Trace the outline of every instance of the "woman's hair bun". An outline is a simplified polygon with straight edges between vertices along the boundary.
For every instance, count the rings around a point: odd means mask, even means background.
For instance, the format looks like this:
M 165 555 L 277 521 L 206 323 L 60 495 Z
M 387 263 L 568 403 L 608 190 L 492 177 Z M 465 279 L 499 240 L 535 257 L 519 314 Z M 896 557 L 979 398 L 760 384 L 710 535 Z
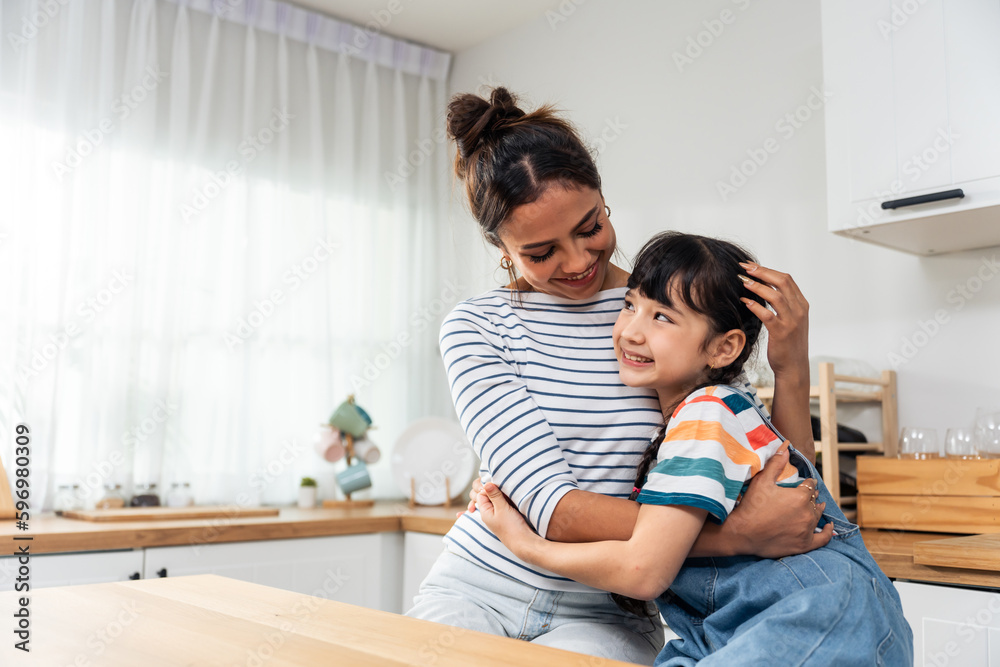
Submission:
M 505 87 L 496 87 L 491 92 L 488 100 L 478 95 L 466 93 L 454 96 L 448 106 L 447 123 L 448 133 L 457 142 L 459 161 L 464 168 L 465 161 L 478 150 L 483 142 L 496 138 L 507 128 L 527 114 L 518 107 L 516 97 Z
M 454 165 L 456 178 L 463 182 L 470 209 L 490 243 L 502 248 L 499 233 L 501 227 L 517 207 L 537 200 L 552 182 L 568 187 L 601 190 L 601 181 L 593 157 L 577 131 L 548 104 L 526 113 L 520 108 L 516 97 L 505 87 L 495 87 L 486 96 L 464 93 L 453 96 L 448 104 L 447 131 L 458 147 Z

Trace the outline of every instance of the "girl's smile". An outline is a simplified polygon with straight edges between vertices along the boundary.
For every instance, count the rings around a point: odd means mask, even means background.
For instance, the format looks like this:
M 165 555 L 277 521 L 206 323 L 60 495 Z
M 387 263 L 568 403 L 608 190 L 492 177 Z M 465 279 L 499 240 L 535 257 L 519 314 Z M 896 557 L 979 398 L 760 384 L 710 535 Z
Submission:
M 619 365 L 619 375 L 623 383 L 629 386 L 656 389 L 662 407 L 667 411 L 681 398 L 704 381 L 708 368 L 729 364 L 742 348 L 745 340 L 740 331 L 714 335 L 706 316 L 688 307 L 675 289 L 671 289 L 670 306 L 643 295 L 636 289 L 627 291 L 624 304 L 613 329 L 613 342 Z

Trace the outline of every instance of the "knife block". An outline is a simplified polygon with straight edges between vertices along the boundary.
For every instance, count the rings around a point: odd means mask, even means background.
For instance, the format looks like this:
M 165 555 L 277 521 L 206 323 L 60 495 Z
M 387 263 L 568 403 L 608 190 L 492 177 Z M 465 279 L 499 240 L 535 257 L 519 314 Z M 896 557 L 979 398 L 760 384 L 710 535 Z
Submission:
M 3 464 L 2 460 L 0 460 L 0 519 L 12 519 L 16 516 L 14 500 L 12 493 Z

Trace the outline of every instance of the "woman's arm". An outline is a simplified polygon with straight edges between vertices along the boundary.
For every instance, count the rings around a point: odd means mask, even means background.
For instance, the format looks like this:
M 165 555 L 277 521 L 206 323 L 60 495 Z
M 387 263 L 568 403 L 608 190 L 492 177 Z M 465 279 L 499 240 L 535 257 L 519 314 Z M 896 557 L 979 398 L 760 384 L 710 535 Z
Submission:
M 564 457 L 551 427 L 518 373 L 507 342 L 484 311 L 476 303 L 464 302 L 456 307 L 443 322 L 439 342 L 456 410 L 463 428 L 477 455 L 496 483 L 508 492 L 512 502 L 541 535 L 546 536 L 553 509 L 566 493 L 578 487 L 576 478 Z
M 692 557 L 711 556 L 752 555 L 764 558 L 779 558 L 806 552 L 826 545 L 832 537 L 832 523 L 828 523 L 819 534 L 815 530 L 826 503 L 813 504 L 810 495 L 797 488 L 782 487 L 777 485 L 778 478 L 788 460 L 788 452 L 786 447 L 769 459 L 760 472 L 752 478 L 740 502 L 722 525 L 707 523 L 690 553 Z
M 761 319 L 768 332 L 768 361 L 775 375 L 775 385 L 771 411 L 773 424 L 787 438 L 810 460 L 815 461 L 815 449 L 810 418 L 809 403 L 808 312 L 809 304 L 790 275 L 753 264 L 742 264 L 752 281 L 745 283 L 746 288 L 765 299 L 772 308 L 773 312 L 751 299 L 744 300 L 750 310 Z
M 489 483 L 478 496 L 476 503 L 484 522 L 511 551 L 525 562 L 597 588 L 644 600 L 654 599 L 669 587 L 680 568 L 705 521 L 708 512 L 702 509 L 680 506 L 643 505 L 639 511 L 634 532 L 628 540 L 569 544 L 552 542 L 542 538 L 531 530 L 517 511 L 511 506 L 495 484 Z M 672 539 L 664 540 L 663 535 L 670 535 Z
M 821 503 L 816 512 L 809 496 L 798 489 L 777 486 L 776 481 L 788 460 L 787 448 L 770 459 L 762 470 L 752 480 L 741 502 L 722 525 L 707 523 L 694 544 L 691 556 L 717 556 L 750 555 L 775 558 L 803 553 L 825 545 L 831 537 L 832 525 L 828 525 L 821 534 L 813 532 L 825 506 Z M 557 506 L 549 525 L 547 539 L 562 542 L 594 542 L 604 540 L 628 540 L 633 534 L 639 512 L 639 503 L 579 490 L 566 494 Z M 477 482 L 472 493 L 476 495 L 481 487 Z M 470 502 L 469 512 L 475 508 Z

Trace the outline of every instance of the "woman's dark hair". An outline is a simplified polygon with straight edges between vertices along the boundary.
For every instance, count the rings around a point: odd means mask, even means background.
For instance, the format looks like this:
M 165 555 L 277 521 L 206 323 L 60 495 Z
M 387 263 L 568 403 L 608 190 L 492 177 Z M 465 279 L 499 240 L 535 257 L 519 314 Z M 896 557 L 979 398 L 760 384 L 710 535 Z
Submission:
M 592 156 L 577 132 L 568 122 L 558 117 L 552 106 L 544 106 L 528 114 L 518 107 L 516 98 L 504 87 L 493 88 L 488 100 L 480 96 L 466 93 L 454 96 L 448 105 L 447 130 L 458 146 L 454 172 L 464 183 L 471 210 L 487 240 L 495 246 L 502 247 L 499 235 L 500 227 L 516 207 L 536 201 L 550 184 L 556 183 L 569 188 L 601 188 L 601 180 Z
M 739 262 L 757 262 L 749 252 L 735 244 L 718 239 L 678 232 L 664 232 L 653 237 L 638 253 L 633 270 L 627 284 L 629 289 L 671 308 L 677 300 L 692 310 L 705 316 L 709 324 L 709 333 L 705 345 L 715 336 L 735 329 L 742 330 L 746 336 L 746 343 L 737 358 L 726 367 L 708 369 L 699 385 L 691 387 L 686 394 L 700 387 L 731 383 L 740 376 L 757 343 L 762 325 L 761 321 L 740 299 L 750 298 L 766 306 L 765 300 L 744 287 L 739 278 L 744 272 Z M 642 487 L 665 434 L 665 425 L 647 447 L 637 468 L 635 489 Z M 640 615 L 648 615 L 648 603 L 614 594 L 615 601 L 623 610 Z M 665 406 L 664 414 L 672 413 L 677 406 Z M 631 499 L 635 499 L 638 493 L 634 490 Z

